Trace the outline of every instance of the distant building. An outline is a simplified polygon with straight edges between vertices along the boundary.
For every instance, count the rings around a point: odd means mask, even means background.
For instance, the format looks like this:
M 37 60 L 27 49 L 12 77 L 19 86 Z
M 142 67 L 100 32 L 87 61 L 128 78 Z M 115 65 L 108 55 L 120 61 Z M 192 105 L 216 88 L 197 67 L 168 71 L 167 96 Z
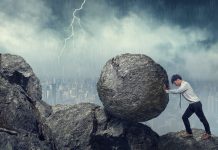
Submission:
M 81 102 L 85 102 L 100 103 L 98 102 L 99 100 L 97 94 L 97 90 L 92 90 L 96 88 L 96 81 L 89 79 L 88 79 L 84 81 L 70 79 L 66 80 L 67 79 L 63 80 L 53 78 L 52 80 L 48 79 L 48 80 L 42 82 L 43 98 L 44 100 L 50 104 L 54 105 L 57 104 L 67 104 L 65 103 L 75 104 Z

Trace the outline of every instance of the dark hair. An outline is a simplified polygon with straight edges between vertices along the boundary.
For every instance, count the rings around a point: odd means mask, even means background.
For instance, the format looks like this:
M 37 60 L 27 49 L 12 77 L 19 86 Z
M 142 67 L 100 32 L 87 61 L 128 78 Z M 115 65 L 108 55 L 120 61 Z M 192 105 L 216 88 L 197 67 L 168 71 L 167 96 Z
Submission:
M 176 81 L 178 79 L 182 80 L 182 77 L 180 75 L 176 74 L 174 74 L 171 78 L 171 82 L 173 85 L 174 81 Z

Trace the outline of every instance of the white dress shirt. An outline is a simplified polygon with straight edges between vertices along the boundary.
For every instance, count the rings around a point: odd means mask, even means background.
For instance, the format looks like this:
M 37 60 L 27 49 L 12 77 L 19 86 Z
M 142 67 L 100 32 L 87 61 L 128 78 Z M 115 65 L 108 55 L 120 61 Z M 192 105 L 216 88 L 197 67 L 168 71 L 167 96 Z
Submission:
M 179 88 L 170 90 L 166 90 L 167 93 L 175 94 L 179 94 L 181 93 L 185 99 L 191 103 L 197 102 L 200 101 L 200 100 L 193 90 L 190 84 L 186 81 L 182 80 L 181 85 L 180 84 Z

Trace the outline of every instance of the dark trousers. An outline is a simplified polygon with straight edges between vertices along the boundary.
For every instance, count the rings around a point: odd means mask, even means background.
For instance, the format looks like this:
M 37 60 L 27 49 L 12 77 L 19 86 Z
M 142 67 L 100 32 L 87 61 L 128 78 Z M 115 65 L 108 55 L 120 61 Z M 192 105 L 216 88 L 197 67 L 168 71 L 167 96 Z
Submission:
M 202 104 L 199 100 L 199 102 L 197 102 L 190 104 L 189 105 L 182 117 L 186 130 L 189 134 L 192 134 L 192 131 L 190 127 L 190 123 L 188 119 L 194 112 L 203 124 L 206 132 L 206 133 L 211 134 L 210 127 L 206 118 L 203 112 L 202 108 Z

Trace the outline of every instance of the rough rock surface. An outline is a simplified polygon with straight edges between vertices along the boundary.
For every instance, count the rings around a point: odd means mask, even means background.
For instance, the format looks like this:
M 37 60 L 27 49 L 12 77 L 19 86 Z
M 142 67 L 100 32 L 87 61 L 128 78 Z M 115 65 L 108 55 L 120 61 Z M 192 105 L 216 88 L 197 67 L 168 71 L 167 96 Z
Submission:
M 3 59 L 1 59 L 0 74 L 0 150 L 13 149 L 23 150 L 26 149 L 51 149 L 52 144 L 45 140 L 44 136 L 42 133 L 42 126 L 43 126 L 39 111 L 36 107 L 36 101 L 39 102 L 42 100 L 36 98 L 41 98 L 41 87 L 39 81 L 36 77 L 29 77 L 25 74 L 32 71 L 30 67 L 26 64 L 22 58 L 17 56 L 7 54 L 3 55 Z M 33 78 L 37 79 L 36 83 L 33 83 Z M 28 87 L 32 85 L 34 87 Z M 18 69 L 19 71 L 15 70 Z M 29 78 L 30 80 L 26 79 Z
M 29 101 L 32 101 L 36 106 L 36 107 L 42 115 L 42 117 L 45 117 L 51 114 L 52 110 L 52 108 L 41 100 L 42 96 L 42 92 L 41 85 L 39 80 L 34 73 L 30 65 L 21 57 L 16 55 L 6 54 L 1 54 L 0 57 L 1 55 L 0 61 L 1 59 L 0 68 L 0 74 L 12 85 L 20 86 L 21 90 L 26 94 L 26 97 L 29 97 Z
M 39 139 L 38 136 L 39 135 L 31 134 L 25 134 L 21 133 L 17 135 L 12 135 L 4 132 L 0 132 L 0 150 L 51 150 L 52 148 L 49 143 L 45 143 L 45 141 Z
M 198 129 L 194 129 L 193 131 L 194 137 L 190 138 L 183 138 L 180 136 L 179 135 L 180 132 L 173 133 L 169 133 L 160 137 L 159 149 L 162 150 L 218 150 L 218 137 L 213 137 L 207 140 L 201 140 L 201 137 L 204 132 L 203 130 Z M 182 132 L 184 132 L 183 130 Z
M 2 54 L 1 63 L 1 74 L 8 79 L 10 83 L 13 83 L 19 85 L 23 88 L 23 90 L 27 92 L 27 94 L 31 97 L 33 101 L 40 100 L 41 100 L 42 92 L 40 82 L 38 78 L 35 75 L 32 69 L 28 63 L 21 57 L 16 55 L 6 54 Z
M 45 118 L 49 117 L 52 113 L 52 106 L 51 106 L 42 100 L 37 100 L 35 106 L 38 110 L 40 114 L 41 118 L 47 119 Z
M 163 89 L 164 83 L 168 85 L 168 79 L 166 71 L 158 64 L 154 62 L 151 58 L 145 55 L 137 54 L 124 54 L 113 58 L 108 61 L 102 70 L 101 75 L 97 84 L 97 88 L 99 96 L 106 110 L 111 114 L 119 118 L 125 119 L 138 122 L 146 121 L 158 116 L 165 108 L 168 103 L 169 98 Z
M 123 150 L 153 150 L 157 149 L 159 136 L 148 127 L 142 124 L 138 123 L 132 123 L 109 116 L 106 115 L 103 109 L 98 106 L 94 104 L 86 103 L 82 103 L 69 107 L 65 107 L 62 109 L 60 109 L 53 114 L 47 119 L 46 123 L 51 130 L 52 131 L 51 136 L 55 138 L 54 140 L 56 144 L 56 149 L 62 149 L 66 150 L 70 149 L 81 150 L 110 150 L 114 149 Z
M 36 111 L 33 104 L 31 102 L 30 98 L 26 95 L 24 90 L 19 86 L 15 84 L 11 84 L 0 75 L 0 126 L 9 128 L 13 130 L 23 130 L 29 132 L 37 133 L 38 131 L 38 124 Z

